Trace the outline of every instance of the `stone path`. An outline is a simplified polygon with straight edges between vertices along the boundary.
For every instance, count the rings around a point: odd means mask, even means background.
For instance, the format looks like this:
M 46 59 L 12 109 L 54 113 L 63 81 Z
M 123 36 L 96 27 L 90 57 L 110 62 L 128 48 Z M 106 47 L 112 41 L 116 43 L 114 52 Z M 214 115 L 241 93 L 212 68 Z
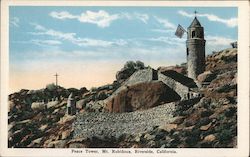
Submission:
M 172 115 L 175 108 L 174 103 L 170 103 L 162 105 L 147 110 L 124 113 L 101 113 L 93 112 L 78 114 L 75 121 L 73 125 L 74 129 L 74 138 L 92 137 L 95 136 L 100 138 L 109 137 L 115 137 L 117 138 L 123 134 L 133 135 L 147 131 L 151 130 L 155 126 L 163 125 L 170 122 L 174 119 Z

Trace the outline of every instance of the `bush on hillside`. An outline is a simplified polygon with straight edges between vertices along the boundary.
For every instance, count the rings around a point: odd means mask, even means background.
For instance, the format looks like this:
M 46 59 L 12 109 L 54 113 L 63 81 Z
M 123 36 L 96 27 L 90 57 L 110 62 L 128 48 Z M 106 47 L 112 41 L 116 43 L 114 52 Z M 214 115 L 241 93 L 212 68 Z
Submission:
M 57 86 L 53 83 L 49 84 L 46 85 L 46 89 L 50 90 L 48 91 L 52 91 L 56 90 Z

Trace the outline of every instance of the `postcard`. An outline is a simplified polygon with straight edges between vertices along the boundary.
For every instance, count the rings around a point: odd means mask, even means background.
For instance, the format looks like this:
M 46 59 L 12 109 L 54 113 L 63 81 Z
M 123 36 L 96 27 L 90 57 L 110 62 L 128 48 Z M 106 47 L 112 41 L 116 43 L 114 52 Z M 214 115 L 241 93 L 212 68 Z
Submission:
M 242 156 L 249 156 L 249 151 L 249 2 L 245 1 L 172 1 L 22 1 L 15 0 L 11 1 L 4 0 L 1 4 L 1 135 L 1 156 L 183 156 Z

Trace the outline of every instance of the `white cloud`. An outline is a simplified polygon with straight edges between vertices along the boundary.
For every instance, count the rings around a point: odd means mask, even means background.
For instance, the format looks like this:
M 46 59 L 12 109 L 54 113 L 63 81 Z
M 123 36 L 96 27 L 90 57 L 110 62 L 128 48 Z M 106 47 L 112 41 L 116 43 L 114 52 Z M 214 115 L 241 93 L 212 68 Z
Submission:
M 190 14 L 182 10 L 179 10 L 178 13 L 183 16 L 187 17 L 191 17 L 189 18 L 194 17 L 194 14 Z
M 96 25 L 102 28 L 109 27 L 112 22 L 113 21 L 118 19 L 119 17 L 119 15 L 117 14 L 109 14 L 108 12 L 101 10 L 97 11 L 99 12 L 88 11 L 84 12 L 79 15 L 73 15 L 66 11 L 60 12 L 55 12 L 55 11 L 50 13 L 50 16 L 54 18 L 61 19 L 76 19 L 80 22 L 85 23 L 97 24 Z
M 207 36 L 206 38 L 207 42 L 209 45 L 224 46 L 230 46 L 230 43 L 236 41 L 235 39 L 229 38 L 218 36 Z
M 14 17 L 10 19 L 10 25 L 12 26 L 19 27 L 19 22 L 20 22 L 19 18 L 15 17 Z
M 174 30 L 176 29 L 176 25 L 170 22 L 166 19 L 160 18 L 156 16 L 154 16 L 155 19 L 167 29 Z
M 146 24 L 147 24 L 147 22 L 149 19 L 149 15 L 148 14 L 144 14 L 138 13 L 134 12 L 136 13 L 125 13 L 119 14 L 120 19 L 121 18 L 124 18 L 130 20 L 137 19 L 141 21 Z
M 236 27 L 238 25 L 238 21 L 237 18 L 233 17 L 228 19 L 224 19 L 217 16 L 213 14 L 196 14 L 197 17 L 205 17 L 210 21 L 222 23 L 229 27 Z M 177 12 L 179 13 L 179 14 L 183 16 L 191 18 L 194 17 L 194 14 L 191 14 L 181 10 Z
M 151 29 L 151 31 L 161 33 L 174 33 L 176 31 L 172 29 L 173 30 L 160 29 Z
M 65 11 L 60 12 L 56 12 L 54 11 L 50 13 L 50 16 L 54 18 L 61 19 L 74 19 L 79 17 L 72 15 L 69 13 Z
M 144 14 L 134 13 L 135 17 L 145 23 L 147 23 L 148 19 L 149 21 L 149 16 L 146 14 Z
M 208 35 L 206 38 L 206 53 L 209 54 L 213 52 L 214 51 L 219 51 L 224 49 L 229 48 L 231 47 L 230 43 L 235 41 L 237 40 L 229 37 L 218 36 L 214 36 Z
M 74 38 L 76 39 L 72 40 L 73 43 L 79 46 L 98 46 L 107 47 L 112 46 L 113 42 L 109 41 L 100 40 L 85 38 Z
M 33 27 L 37 30 L 43 31 L 47 29 L 46 28 L 38 24 L 34 23 L 30 23 L 30 25 L 35 26 Z
M 147 39 L 150 41 L 162 42 L 168 44 L 172 46 L 173 45 L 174 45 L 183 46 L 181 47 L 185 46 L 185 40 L 184 38 L 180 39 L 181 38 L 175 38 L 162 36 L 160 37 Z
M 78 19 L 79 21 L 85 23 L 83 22 L 96 24 L 100 27 L 108 27 L 111 23 L 113 21 L 119 18 L 120 17 L 116 14 L 110 15 L 108 12 L 101 10 L 97 12 L 87 11 L 85 12 L 87 13 L 82 13 L 80 17 Z
M 141 60 L 146 63 L 147 62 L 157 61 L 158 62 L 165 62 L 165 64 L 178 64 L 184 61 L 185 61 L 185 48 L 180 48 L 161 46 L 155 46 L 151 47 L 131 47 L 121 48 L 117 47 L 117 48 L 112 47 L 111 49 L 107 49 L 85 50 L 80 50 L 66 51 L 58 49 L 59 50 L 46 50 L 38 52 L 31 52 L 26 54 L 36 58 L 47 57 L 57 57 L 56 59 L 58 60 L 66 58 L 69 60 L 71 59 L 76 60 L 74 59 L 85 60 L 112 61 L 116 61 L 118 60 L 124 62 L 128 60 Z
M 146 14 L 136 13 L 128 13 L 114 14 L 110 14 L 107 12 L 103 10 L 99 10 L 98 12 L 88 11 L 84 12 L 79 15 L 74 15 L 66 11 L 58 12 L 52 11 L 49 15 L 54 18 L 62 20 L 67 19 L 77 19 L 79 22 L 84 23 L 96 24 L 97 26 L 102 28 L 109 27 L 113 21 L 120 19 L 127 19 L 131 20 L 133 19 L 137 19 L 141 21 L 146 24 L 149 19 L 149 16 Z
M 53 37 L 57 39 L 65 40 L 70 42 L 79 46 L 97 46 L 106 47 L 113 46 L 117 45 L 122 46 L 126 44 L 127 44 L 126 41 L 119 39 L 121 40 L 109 41 L 95 39 L 85 38 L 78 37 L 77 38 L 76 33 L 66 33 L 58 31 L 52 29 L 48 29 L 40 25 L 32 23 L 32 24 L 38 32 L 33 32 L 30 34 L 37 35 L 47 35 Z
M 10 41 L 13 43 L 22 44 L 26 44 L 28 45 L 33 44 L 43 47 L 47 49 L 54 49 L 59 47 L 57 46 L 62 44 L 62 42 L 58 40 L 48 40 L 34 39 L 30 39 L 32 40 L 22 41 Z
M 44 46 L 49 45 L 55 46 L 53 45 L 58 45 L 62 44 L 61 41 L 55 40 L 43 40 L 33 39 L 35 40 L 31 40 L 31 44 L 32 43 L 43 46 L 46 45 Z
M 52 29 L 48 29 L 38 24 L 32 23 L 30 24 L 33 25 L 38 32 L 34 32 L 31 34 L 38 35 L 47 35 L 58 38 L 60 39 L 73 41 L 75 39 L 75 35 L 77 34 L 73 33 L 65 33 L 58 31 L 56 31 Z

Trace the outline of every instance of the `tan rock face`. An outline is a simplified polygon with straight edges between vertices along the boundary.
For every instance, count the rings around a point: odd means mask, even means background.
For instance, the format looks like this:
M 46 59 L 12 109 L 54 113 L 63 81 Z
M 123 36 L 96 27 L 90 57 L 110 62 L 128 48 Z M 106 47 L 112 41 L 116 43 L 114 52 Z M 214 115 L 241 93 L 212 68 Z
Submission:
M 63 140 L 68 138 L 71 134 L 72 130 L 65 130 L 67 131 L 63 131 L 61 135 L 61 139 Z
M 61 124 L 63 124 L 69 121 L 73 121 L 71 120 L 75 119 L 76 116 L 74 114 L 73 116 L 69 115 L 64 115 L 66 116 L 62 117 L 58 123 Z
M 202 141 L 207 142 L 211 142 L 215 140 L 217 138 L 212 134 L 208 135 L 204 138 L 204 140 Z
M 177 117 L 172 123 L 177 124 L 181 124 L 185 119 L 185 117 L 181 116 Z
M 56 107 L 59 103 L 59 101 L 51 101 L 53 102 L 48 102 L 47 104 L 47 108 L 49 108 Z
M 40 102 L 34 102 L 31 104 L 31 108 L 34 110 L 41 110 L 45 109 L 45 105 L 46 106 L 44 103 Z
M 200 129 L 201 130 L 205 131 L 209 129 L 210 128 L 212 123 L 210 123 L 207 125 L 201 126 Z
M 8 112 L 9 112 L 13 110 L 15 106 L 15 103 L 13 101 L 9 101 L 9 105 Z
M 42 141 L 42 138 L 39 138 L 35 140 L 34 139 L 33 143 L 38 144 Z
M 170 132 L 172 130 L 177 128 L 177 124 L 167 124 L 165 125 L 159 126 L 159 129 L 162 129 L 168 132 Z
M 42 131 L 46 131 L 45 130 L 48 126 L 46 123 L 45 125 L 41 125 L 39 129 Z
M 106 100 L 106 109 L 110 112 L 128 112 L 138 110 L 142 110 L 151 108 L 161 104 L 161 103 L 174 101 L 179 99 L 179 95 L 177 94 L 163 83 L 160 81 L 152 81 L 150 82 L 145 82 L 136 84 L 129 86 L 128 86 L 119 92 L 115 95 L 111 97 Z

